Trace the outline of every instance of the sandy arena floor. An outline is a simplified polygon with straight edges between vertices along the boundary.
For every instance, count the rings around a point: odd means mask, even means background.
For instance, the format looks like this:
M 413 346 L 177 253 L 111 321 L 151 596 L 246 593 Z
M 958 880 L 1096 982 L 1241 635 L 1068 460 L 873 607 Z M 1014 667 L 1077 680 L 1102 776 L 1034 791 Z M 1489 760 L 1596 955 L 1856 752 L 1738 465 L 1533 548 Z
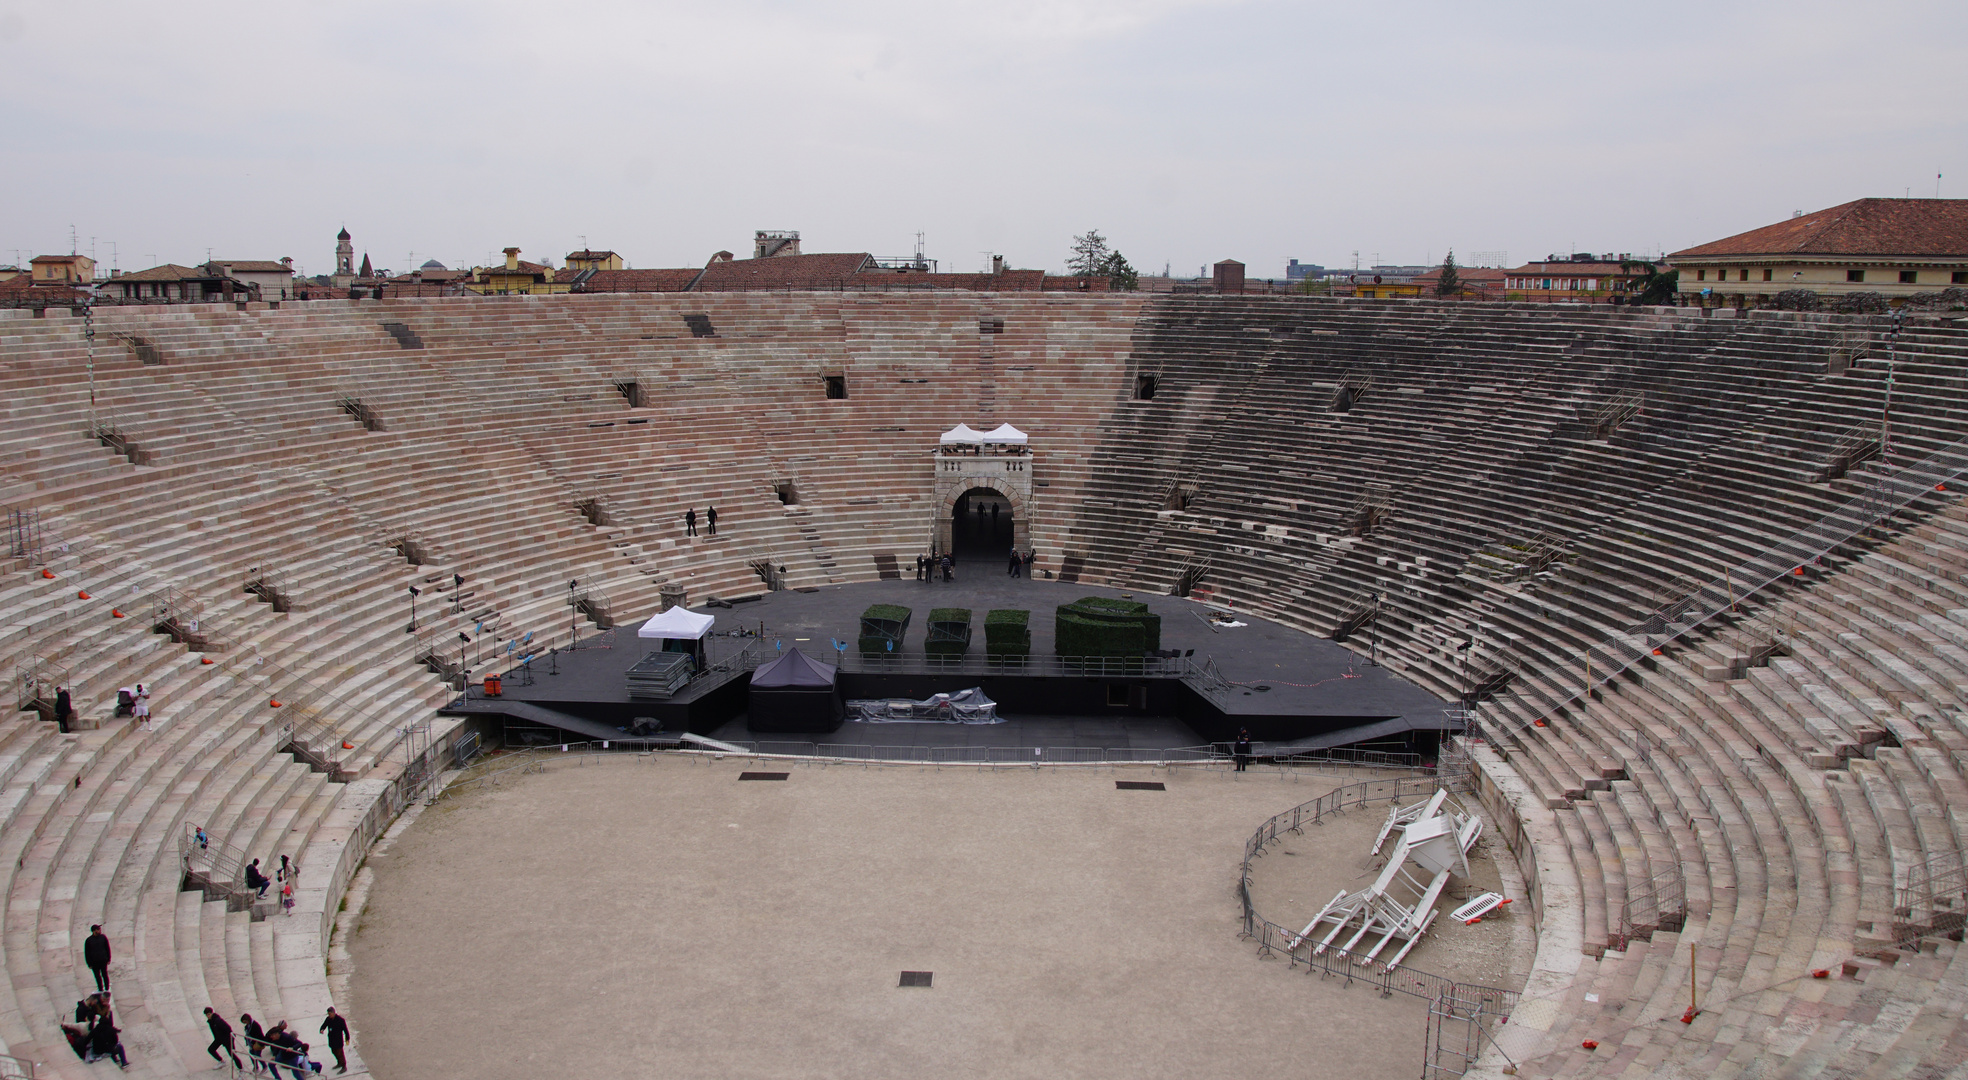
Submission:
M 787 782 L 738 781 L 751 762 L 658 756 L 563 764 L 444 799 L 370 862 L 376 874 L 353 942 L 353 1015 L 364 1060 L 386 1080 L 570 1077 L 764 1077 L 1411 1078 L 1420 1072 L 1424 1005 L 1293 973 L 1238 939 L 1234 876 L 1244 840 L 1264 818 L 1359 775 L 1282 779 L 1274 772 L 792 766 Z M 1359 814 L 1344 828 L 1313 830 L 1267 860 L 1263 893 L 1280 897 L 1360 874 Z M 902 970 L 934 971 L 932 989 L 897 988 Z M 1116 779 L 1165 780 L 1167 792 L 1116 791 Z

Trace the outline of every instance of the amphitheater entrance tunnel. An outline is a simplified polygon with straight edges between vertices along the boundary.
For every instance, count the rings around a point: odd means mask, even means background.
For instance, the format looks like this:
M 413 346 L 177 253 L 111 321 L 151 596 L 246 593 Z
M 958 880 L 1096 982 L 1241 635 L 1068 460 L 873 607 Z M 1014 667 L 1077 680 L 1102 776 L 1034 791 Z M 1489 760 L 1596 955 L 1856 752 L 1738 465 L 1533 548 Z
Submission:
M 952 549 L 960 561 L 982 567 L 1002 567 L 1008 560 L 1015 536 L 1014 507 L 1007 496 L 993 489 L 978 487 L 969 489 L 956 499 L 951 509 L 950 532 Z

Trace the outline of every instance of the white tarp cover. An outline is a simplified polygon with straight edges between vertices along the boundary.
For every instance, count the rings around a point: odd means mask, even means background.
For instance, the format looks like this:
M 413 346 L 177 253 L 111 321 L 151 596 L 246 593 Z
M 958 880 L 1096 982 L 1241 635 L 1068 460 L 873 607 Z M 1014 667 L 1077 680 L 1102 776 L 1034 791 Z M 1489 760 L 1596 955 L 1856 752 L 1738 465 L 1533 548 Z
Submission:
M 693 640 L 702 638 L 709 633 L 715 621 L 715 617 L 709 614 L 697 614 L 678 606 L 651 617 L 638 631 L 638 637 L 648 639 L 672 639 Z
M 1028 442 L 1028 435 L 1008 423 L 1004 423 L 982 435 L 982 442 L 990 444 L 1014 444 L 1023 445 Z
M 967 445 L 975 445 L 984 442 L 984 436 L 964 423 L 960 423 L 940 436 L 940 443 L 946 445 L 956 444 Z
M 981 688 L 972 688 L 953 693 L 938 693 L 925 700 L 895 699 L 855 700 L 846 702 L 849 718 L 865 722 L 886 723 L 939 723 L 992 724 L 1004 722 L 996 713 L 996 703 L 985 695 Z

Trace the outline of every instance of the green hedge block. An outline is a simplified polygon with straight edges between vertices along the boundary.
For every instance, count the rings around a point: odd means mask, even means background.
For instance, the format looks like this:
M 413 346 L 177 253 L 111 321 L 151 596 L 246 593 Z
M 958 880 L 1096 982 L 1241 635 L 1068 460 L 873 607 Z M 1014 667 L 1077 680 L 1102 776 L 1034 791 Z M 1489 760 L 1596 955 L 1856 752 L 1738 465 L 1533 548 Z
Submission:
M 1030 611 L 1023 609 L 993 609 L 988 612 L 985 621 L 986 653 L 991 656 L 1004 657 L 1029 657 L 1031 650 L 1031 639 L 1029 627 Z
M 890 604 L 875 604 L 866 609 L 861 618 L 858 648 L 863 655 L 891 655 L 902 651 L 905 636 L 913 613 L 911 608 Z
M 1160 648 L 1160 618 L 1141 602 L 1097 597 L 1087 597 L 1057 608 L 1055 618 L 1055 653 L 1060 656 L 1110 656 L 1139 657 L 1142 653 Z
M 960 656 L 966 652 L 971 639 L 971 609 L 947 608 L 936 608 L 929 613 L 925 652 L 934 656 Z

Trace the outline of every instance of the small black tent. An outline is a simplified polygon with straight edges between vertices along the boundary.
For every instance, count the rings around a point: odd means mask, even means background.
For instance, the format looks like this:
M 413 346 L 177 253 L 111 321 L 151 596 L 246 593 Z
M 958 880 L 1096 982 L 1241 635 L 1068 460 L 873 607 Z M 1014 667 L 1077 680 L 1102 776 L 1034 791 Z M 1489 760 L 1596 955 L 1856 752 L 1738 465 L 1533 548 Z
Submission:
M 827 733 L 835 731 L 843 721 L 844 709 L 836 685 L 836 666 L 809 659 L 796 648 L 759 668 L 753 673 L 750 686 L 748 724 L 753 732 L 782 733 Z

